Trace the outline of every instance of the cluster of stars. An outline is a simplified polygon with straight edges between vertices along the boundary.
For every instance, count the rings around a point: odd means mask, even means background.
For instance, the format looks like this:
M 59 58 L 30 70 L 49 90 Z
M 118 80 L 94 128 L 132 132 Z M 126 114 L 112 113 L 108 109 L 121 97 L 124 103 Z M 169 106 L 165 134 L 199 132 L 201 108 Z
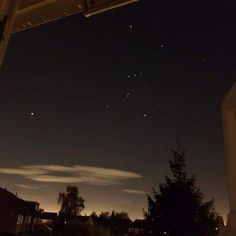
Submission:
M 28 116 L 33 119 L 33 118 L 37 118 L 35 117 L 39 118 L 38 113 L 36 113 L 32 111 L 30 112 L 28 112 L 27 115 Z M 51 131 L 55 132 L 56 130 L 57 132 L 58 128 L 55 124 L 50 124 L 49 126 Z
M 137 73 L 133 73 L 128 75 L 128 77 L 127 75 L 128 79 L 141 78 L 142 78 L 143 74 L 142 70 L 141 72 Z
M 148 113 L 148 112 L 143 113 L 143 116 L 146 120 L 150 115 L 151 117 L 151 114 L 159 110 L 160 108 L 160 104 L 157 104 L 154 108 L 152 112 Z
M 152 106 L 148 105 L 142 109 L 143 105 L 141 101 L 140 107 L 141 105 L 140 110 L 143 110 L 143 112 L 138 110 L 136 114 L 144 118 L 144 119 L 148 119 L 150 117 L 160 109 L 160 105 L 159 103 L 155 104 L 154 102 Z M 131 104 L 130 102 L 134 102 L 135 104 L 135 100 L 139 93 L 139 88 L 138 90 L 134 88 L 128 88 L 123 94 L 121 98 L 124 101 L 131 101 L 128 103 Z M 143 71 L 135 72 L 134 72 L 127 75 L 127 78 L 130 80 L 137 81 L 141 79 L 144 80 L 143 73 Z M 106 105 L 105 103 L 105 111 L 109 112 L 113 111 L 113 106 L 111 103 L 107 103 Z M 144 88 L 149 88 L 149 87 L 145 82 L 143 85 Z M 131 96 L 134 99 L 130 100 Z M 121 104 L 125 105 L 126 104 L 121 102 Z M 146 99 L 145 97 L 144 99 Z M 138 102 L 139 104 L 139 101 Z

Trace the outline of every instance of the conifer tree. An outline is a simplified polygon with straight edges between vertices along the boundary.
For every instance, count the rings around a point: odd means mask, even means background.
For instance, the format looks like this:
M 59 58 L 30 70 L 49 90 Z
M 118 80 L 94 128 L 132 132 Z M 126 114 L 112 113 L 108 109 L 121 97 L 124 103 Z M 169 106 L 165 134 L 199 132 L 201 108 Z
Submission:
M 148 233 L 154 236 L 160 236 L 164 235 L 173 236 L 210 236 L 217 235 L 218 217 L 214 210 L 214 201 L 204 201 L 204 196 L 196 185 L 196 180 L 195 176 L 188 177 L 186 170 L 185 155 L 185 150 L 182 149 L 180 143 L 177 148 L 171 151 L 172 157 L 169 162 L 171 171 L 173 176 L 169 177 L 165 176 L 165 183 L 161 183 L 159 186 L 159 190 L 153 189 L 152 196 L 148 194 L 148 209 L 145 215 Z

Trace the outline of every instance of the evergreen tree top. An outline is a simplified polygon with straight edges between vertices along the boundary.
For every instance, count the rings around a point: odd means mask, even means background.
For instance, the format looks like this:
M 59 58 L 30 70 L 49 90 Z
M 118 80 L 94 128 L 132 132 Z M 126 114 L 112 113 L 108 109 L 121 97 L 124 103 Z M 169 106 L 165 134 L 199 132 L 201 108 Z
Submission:
M 213 236 L 217 234 L 218 221 L 219 217 L 214 211 L 214 200 L 204 202 L 204 196 L 201 192 L 199 187 L 196 186 L 195 176 L 189 177 L 187 175 L 185 159 L 185 151 L 179 143 L 176 149 L 171 149 L 172 157 L 169 162 L 171 171 L 173 175 L 172 179 L 166 175 L 165 183 L 161 183 L 158 190 L 153 188 L 152 196 L 148 195 L 148 209 L 145 215 L 148 233 L 152 236 L 159 236 L 163 235 L 176 236 Z

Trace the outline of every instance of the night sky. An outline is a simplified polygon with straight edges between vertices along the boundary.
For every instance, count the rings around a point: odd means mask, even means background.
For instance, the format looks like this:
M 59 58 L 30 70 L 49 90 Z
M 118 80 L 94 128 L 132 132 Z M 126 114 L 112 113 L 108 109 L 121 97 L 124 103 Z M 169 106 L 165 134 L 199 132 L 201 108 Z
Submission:
M 219 5 L 216 1 L 186 0 L 145 0 L 140 2 L 95 16 L 86 19 L 82 14 L 77 14 L 58 21 L 13 35 L 10 42 L 5 61 L 0 73 L 0 177 L 1 187 L 6 187 L 21 198 L 39 201 L 45 210 L 57 211 L 57 195 L 68 184 L 78 185 L 81 194 L 86 200 L 84 213 L 106 210 L 128 211 L 132 218 L 143 218 L 142 208 L 146 208 L 146 193 L 163 181 L 165 175 L 169 173 L 168 161 L 171 156 L 169 150 L 175 143 L 176 138 L 180 139 L 187 152 L 188 174 L 197 174 L 197 182 L 207 199 L 214 198 L 217 211 L 225 217 L 228 211 L 227 187 L 220 103 L 235 80 L 236 70 L 236 21 L 235 16 L 236 2 L 224 0 Z

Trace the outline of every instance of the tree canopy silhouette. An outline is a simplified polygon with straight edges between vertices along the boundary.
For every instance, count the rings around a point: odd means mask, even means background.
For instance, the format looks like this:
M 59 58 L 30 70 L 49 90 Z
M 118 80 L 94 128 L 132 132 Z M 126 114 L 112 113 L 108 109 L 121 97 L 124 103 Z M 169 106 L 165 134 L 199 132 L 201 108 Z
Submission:
M 103 212 L 102 212 L 98 215 L 94 212 L 90 215 L 92 218 L 94 222 L 95 222 L 100 226 L 105 227 L 103 228 L 109 229 L 111 235 L 125 235 L 125 234 L 128 230 L 131 221 L 129 217 L 128 213 L 124 212 L 119 212 L 111 211 L 113 212 L 105 211 Z
M 80 196 L 79 195 L 78 187 L 69 185 L 66 189 L 66 192 L 63 192 L 59 193 L 58 200 L 58 204 L 62 205 L 61 206 L 60 214 L 64 215 L 66 218 L 70 218 L 77 215 L 80 215 L 81 212 L 84 208 L 84 202 L 85 200 Z
M 195 176 L 188 177 L 186 170 L 185 157 L 185 150 L 182 149 L 180 143 L 177 148 L 171 150 L 172 157 L 169 162 L 171 171 L 173 175 L 172 177 L 165 176 L 165 183 L 161 183 L 159 186 L 159 190 L 153 189 L 152 196 L 148 195 L 148 209 L 145 213 L 145 218 L 149 234 L 156 236 L 166 235 L 171 236 L 212 236 L 217 234 L 218 217 L 214 210 L 214 200 L 204 202 L 204 196 L 196 185 L 196 180 Z

